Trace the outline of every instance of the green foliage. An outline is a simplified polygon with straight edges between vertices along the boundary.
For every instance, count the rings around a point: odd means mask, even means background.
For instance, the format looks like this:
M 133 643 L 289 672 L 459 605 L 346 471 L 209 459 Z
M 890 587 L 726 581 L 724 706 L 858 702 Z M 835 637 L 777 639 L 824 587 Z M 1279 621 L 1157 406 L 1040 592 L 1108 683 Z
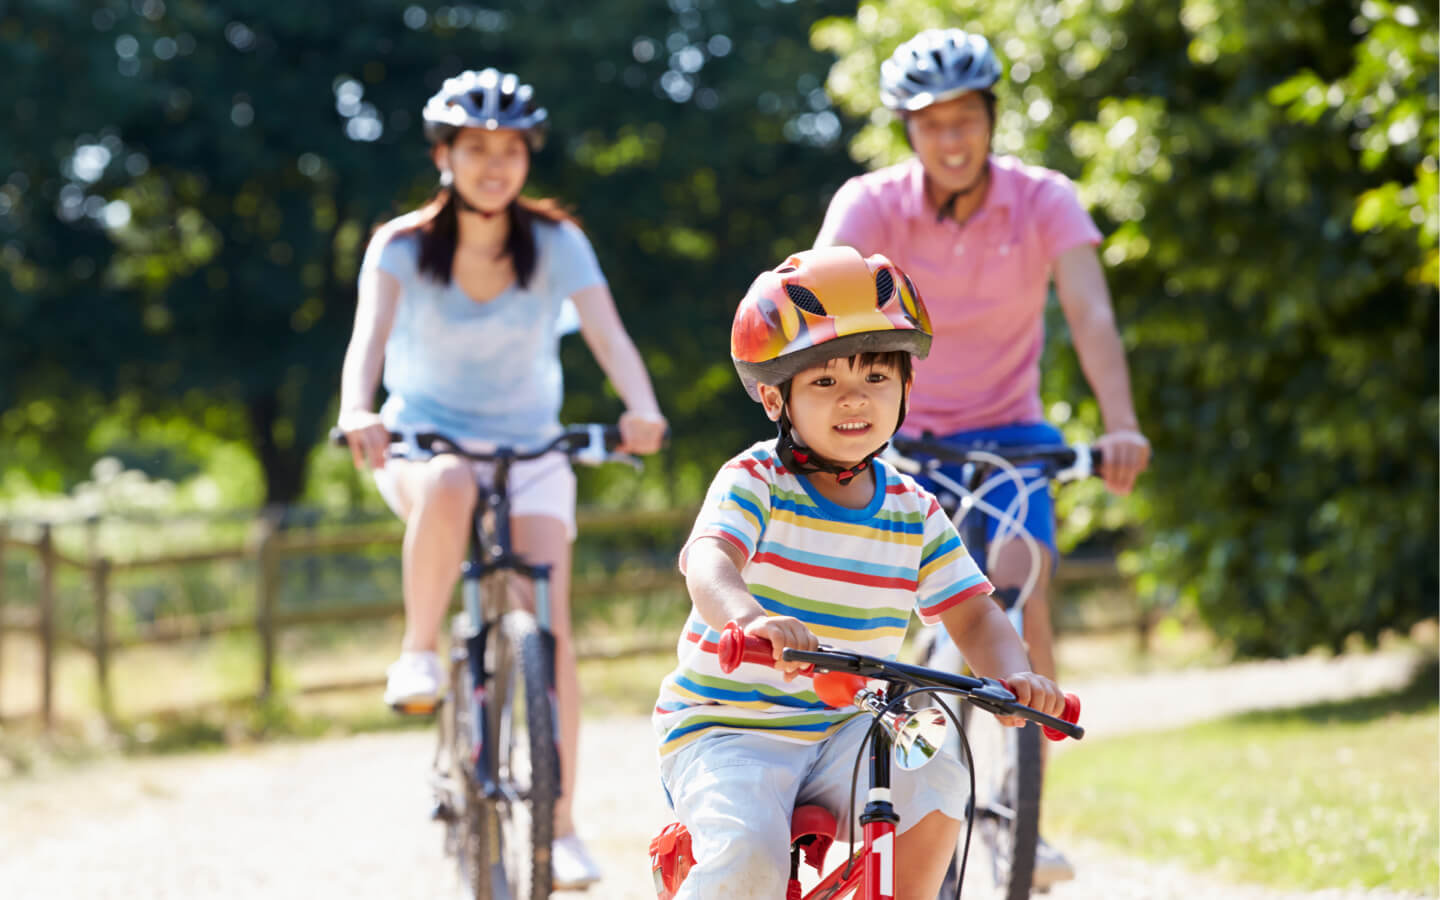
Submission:
M 460 69 L 492 65 L 522 73 L 552 114 L 552 141 L 534 160 L 531 190 L 573 204 L 585 223 L 634 337 L 651 368 L 675 434 L 673 451 L 651 476 L 665 491 L 692 490 L 722 459 L 764 430 L 728 368 L 728 323 L 752 275 L 811 240 L 829 194 L 855 167 L 835 150 L 847 136 L 819 85 L 828 59 L 807 44 L 812 19 L 848 10 L 840 0 L 747 3 L 543 0 L 487 6 L 396 0 L 248 4 L 242 14 L 199 2 L 55 1 L 24 11 L 0 3 L 0 66 L 15 75 L 0 84 L 0 105 L 18 124 L 0 148 L 0 408 L 0 434 L 25 440 L 1 466 L 43 472 L 50 488 L 81 477 L 93 456 L 81 451 L 93 411 L 123 399 L 140 414 L 163 412 L 212 423 L 221 437 L 247 440 L 265 474 L 267 501 L 290 501 L 301 495 L 309 454 L 331 420 L 341 358 L 353 316 L 355 277 L 363 244 L 375 223 L 422 200 L 436 181 L 416 119 L 429 92 Z M 615 418 L 620 408 L 578 340 L 564 350 L 569 376 L 567 419 Z
M 1131 562 L 1146 592 L 1179 591 L 1243 654 L 1286 654 L 1410 624 L 1437 613 L 1437 423 L 1436 293 L 1437 46 L 1435 9 L 1427 5 L 1300 0 L 1277 4 L 1190 0 L 1179 8 L 1155 0 L 977 3 L 900 0 L 862 4 L 854 20 L 832 19 L 815 27 L 814 42 L 840 55 L 827 84 L 844 110 L 870 119 L 851 145 L 856 158 L 874 165 L 906 153 L 900 126 L 876 109 L 878 62 L 920 27 L 961 25 L 989 35 L 1007 65 L 994 146 L 1072 175 L 1107 238 L 1103 248 L 1143 425 L 1157 453 L 1130 512 L 1147 539 Z M 1092 431 L 1096 419 L 1063 329 L 1051 328 L 1045 396 L 1076 405 L 1071 434 Z
M 1432 892 L 1440 875 L 1435 848 L 1440 831 L 1434 800 L 1437 791 L 1436 670 L 1428 666 L 1410 690 L 1385 696 L 1247 715 L 1178 731 L 1113 739 L 1057 757 L 1047 772 L 1046 816 L 1048 829 L 1101 840 L 1128 853 L 1183 864 L 1225 879 L 1312 890 L 1380 886 L 1399 891 Z

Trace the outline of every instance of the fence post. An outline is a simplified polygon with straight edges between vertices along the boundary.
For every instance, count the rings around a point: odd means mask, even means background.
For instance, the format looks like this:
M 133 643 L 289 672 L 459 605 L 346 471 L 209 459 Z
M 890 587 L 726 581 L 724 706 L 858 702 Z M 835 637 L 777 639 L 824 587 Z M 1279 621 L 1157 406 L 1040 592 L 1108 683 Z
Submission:
M 274 541 L 281 521 L 274 511 L 266 509 L 257 524 L 258 536 L 256 543 L 256 576 L 257 580 L 256 625 L 261 651 L 261 666 L 259 698 L 263 701 L 271 696 L 273 686 L 276 638 L 275 631 L 275 618 L 276 590 Z
M 108 584 L 110 561 L 101 554 L 99 529 L 100 521 L 96 515 L 86 519 L 88 553 L 89 557 L 92 588 L 95 606 L 95 628 L 93 650 L 95 660 L 98 695 L 101 714 L 107 724 L 112 724 L 114 716 L 109 674 L 109 640 L 110 636 Z
M 5 626 L 6 567 L 6 553 L 9 536 L 9 525 L 7 521 L 0 520 L 0 721 L 4 720 L 3 703 L 3 684 L 4 662 Z
M 41 581 L 38 599 L 39 611 L 39 635 L 41 646 L 41 712 L 43 728 L 47 734 L 53 730 L 53 688 L 55 637 L 54 631 L 55 571 L 56 564 L 51 523 L 42 524 L 38 547 L 41 570 Z

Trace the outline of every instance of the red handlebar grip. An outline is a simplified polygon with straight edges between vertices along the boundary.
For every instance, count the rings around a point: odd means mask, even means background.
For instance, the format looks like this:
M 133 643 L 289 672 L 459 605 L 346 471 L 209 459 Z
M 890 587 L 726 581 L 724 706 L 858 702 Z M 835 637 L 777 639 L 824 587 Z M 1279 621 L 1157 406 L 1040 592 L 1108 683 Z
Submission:
M 1059 718 L 1070 723 L 1078 723 L 1081 707 L 1080 699 L 1075 694 L 1067 693 L 1065 697 L 1065 706 Z M 1042 726 L 1043 733 L 1049 739 L 1055 741 L 1063 740 L 1067 735 L 1048 726 Z
M 771 667 L 775 665 L 773 648 L 769 640 L 760 637 L 747 635 L 737 623 L 731 622 L 726 625 L 717 646 L 717 654 L 722 672 L 729 673 L 734 671 L 743 661 Z

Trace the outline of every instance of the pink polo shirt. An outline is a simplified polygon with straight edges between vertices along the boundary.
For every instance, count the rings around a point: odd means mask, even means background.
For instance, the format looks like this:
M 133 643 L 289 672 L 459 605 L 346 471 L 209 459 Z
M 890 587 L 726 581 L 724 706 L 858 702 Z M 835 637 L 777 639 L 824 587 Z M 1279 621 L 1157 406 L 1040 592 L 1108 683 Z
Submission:
M 904 431 L 942 434 L 1044 420 L 1039 394 L 1039 359 L 1043 346 L 1043 315 L 1056 257 L 1079 244 L 1098 245 L 1102 235 L 1079 202 L 1072 181 L 1052 170 L 1026 165 L 1013 157 L 991 155 L 991 180 L 984 204 L 962 226 L 947 216 L 941 223 L 925 197 L 922 165 L 915 159 L 849 179 L 836 193 L 828 208 L 816 245 L 851 245 L 864 254 L 883 253 L 909 275 L 929 310 L 936 335 L 929 358 L 919 361 Z

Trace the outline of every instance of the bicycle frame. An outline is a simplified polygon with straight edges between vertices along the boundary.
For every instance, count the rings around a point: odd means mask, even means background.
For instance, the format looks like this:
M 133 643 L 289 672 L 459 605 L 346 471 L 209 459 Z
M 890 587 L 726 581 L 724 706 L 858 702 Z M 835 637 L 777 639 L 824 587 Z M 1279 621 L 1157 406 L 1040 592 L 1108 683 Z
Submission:
M 893 900 L 895 887 L 895 842 L 899 817 L 890 801 L 890 775 L 892 742 L 883 729 L 876 729 L 870 744 L 870 791 L 866 806 L 860 817 L 863 845 L 847 863 L 834 868 L 801 900 L 839 900 L 857 889 L 864 888 L 855 900 Z

